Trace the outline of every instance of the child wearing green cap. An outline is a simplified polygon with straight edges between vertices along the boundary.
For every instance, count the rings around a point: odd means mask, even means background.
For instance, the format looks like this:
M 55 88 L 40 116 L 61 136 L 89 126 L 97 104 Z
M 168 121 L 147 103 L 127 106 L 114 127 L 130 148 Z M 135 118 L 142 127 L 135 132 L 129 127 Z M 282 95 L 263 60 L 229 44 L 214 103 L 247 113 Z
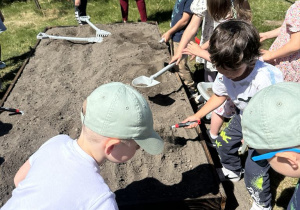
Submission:
M 131 87 L 117 82 L 102 85 L 93 91 L 87 98 L 83 104 L 81 115 L 82 121 L 82 130 L 78 139 L 74 140 L 66 135 L 59 135 L 52 138 L 42 145 L 19 170 L 14 179 L 16 187 L 13 192 L 11 197 L 1 210 L 14 209 L 96 209 L 110 210 L 118 209 L 114 194 L 105 183 L 100 174 L 100 170 L 99 166 L 105 159 L 117 163 L 122 163 L 132 158 L 139 147 L 141 147 L 147 152 L 154 155 L 162 152 L 164 143 L 157 133 L 153 129 L 153 122 L 152 113 L 147 102 L 140 93 Z
M 256 149 L 256 152 L 252 156 L 252 161 L 260 162 L 266 160 L 270 163 L 271 167 L 276 171 L 286 176 L 295 177 L 300 177 L 300 111 L 299 107 L 300 101 L 300 84 L 292 82 L 284 82 L 265 88 L 253 97 L 244 112 L 242 120 L 243 136 L 249 147 Z M 300 195 L 299 184 L 298 182 L 293 196 L 288 206 L 287 210 L 293 210 L 300 209 Z
M 199 120 L 218 107 L 229 97 L 237 108 L 237 112 L 231 119 L 225 129 L 221 131 L 215 142 L 222 166 L 222 172 L 225 179 L 234 182 L 239 181 L 245 171 L 245 181 L 246 187 L 251 196 L 254 200 L 251 210 L 261 209 L 268 210 L 272 208 L 271 205 L 272 198 L 270 190 L 270 184 L 268 172 L 270 167 L 267 161 L 263 164 L 247 161 L 244 170 L 238 152 L 243 137 L 242 133 L 241 120 L 243 111 L 252 97 L 263 88 L 283 81 L 282 71 L 271 65 L 258 60 L 260 53 L 260 41 L 258 32 L 253 25 L 244 21 L 236 20 L 228 20 L 218 25 L 211 36 L 208 51 L 202 50 L 197 54 L 212 62 L 218 71 L 218 74 L 213 85 L 213 91 L 214 93 L 204 106 L 198 112 L 184 120 L 183 122 L 190 121 Z M 254 149 L 249 149 L 247 160 L 248 160 Z M 195 122 L 187 128 L 191 128 L 196 126 Z

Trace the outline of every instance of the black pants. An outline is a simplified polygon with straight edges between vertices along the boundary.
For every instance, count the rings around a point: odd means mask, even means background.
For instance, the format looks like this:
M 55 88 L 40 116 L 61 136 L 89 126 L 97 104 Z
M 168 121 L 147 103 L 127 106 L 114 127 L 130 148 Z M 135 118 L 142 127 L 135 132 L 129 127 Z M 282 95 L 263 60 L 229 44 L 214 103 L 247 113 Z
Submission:
M 86 15 L 87 0 L 81 0 L 81 4 L 79 6 L 75 6 L 75 12 L 78 12 L 79 16 L 86 16 L 87 14 Z M 74 2 L 75 4 L 75 1 Z
M 267 160 L 265 160 L 254 162 L 251 158 L 253 154 L 257 154 L 255 150 L 250 148 L 248 151 L 247 159 L 245 165 L 245 175 L 244 180 L 248 191 L 255 202 L 262 206 L 267 207 L 271 206 L 271 202 L 272 196 L 270 190 L 270 183 L 268 171 L 270 166 Z M 238 150 L 241 145 L 241 140 L 243 139 L 241 123 L 241 118 L 240 114 L 235 114 L 229 122 L 226 128 L 221 132 L 216 141 L 217 149 L 222 165 L 226 168 L 238 174 L 242 167 L 241 159 L 238 154 Z

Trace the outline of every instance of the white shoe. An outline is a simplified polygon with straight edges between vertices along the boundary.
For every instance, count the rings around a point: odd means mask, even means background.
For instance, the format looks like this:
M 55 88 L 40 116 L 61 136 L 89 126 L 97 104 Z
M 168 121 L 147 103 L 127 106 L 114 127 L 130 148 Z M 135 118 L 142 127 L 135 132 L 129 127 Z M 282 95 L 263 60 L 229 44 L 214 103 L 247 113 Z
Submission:
M 6 64 L 4 62 L 0 61 L 0 69 L 2 69 L 6 67 Z
M 266 207 L 268 208 L 258 205 L 254 200 L 252 206 L 250 210 L 272 210 L 272 207 Z
M 243 169 L 237 174 L 234 172 L 230 170 L 225 168 L 224 166 L 222 169 L 221 167 L 221 172 L 223 176 L 222 178 L 220 175 L 220 173 L 218 173 L 221 181 L 226 181 L 237 182 L 241 179 L 244 172 L 244 169 Z
M 79 25 L 83 25 L 81 20 L 80 19 L 79 12 L 77 11 L 75 11 L 75 18 Z

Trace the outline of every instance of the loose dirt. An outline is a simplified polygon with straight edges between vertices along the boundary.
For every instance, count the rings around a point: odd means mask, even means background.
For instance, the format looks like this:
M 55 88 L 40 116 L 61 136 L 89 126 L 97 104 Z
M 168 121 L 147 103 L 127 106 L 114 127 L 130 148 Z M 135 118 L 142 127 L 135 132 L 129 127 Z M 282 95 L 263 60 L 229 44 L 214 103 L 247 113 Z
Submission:
M 160 36 L 157 25 L 148 23 L 97 25 L 101 29 L 111 32 L 110 36 L 103 38 L 103 43 L 87 43 L 72 41 L 47 39 L 43 40 L 38 44 L 34 53 L 23 70 L 22 74 L 3 106 L 18 108 L 26 114 L 9 116 L 7 112 L 1 113 L 0 132 L 0 168 L 1 172 L 0 193 L 1 206 L 11 197 L 11 193 L 14 188 L 13 177 L 21 165 L 48 139 L 58 134 L 67 134 L 76 139 L 80 132 L 80 109 L 85 98 L 99 85 L 115 81 L 131 84 L 133 79 L 142 75 L 149 76 L 161 69 L 170 58 L 167 45 L 159 42 Z M 143 203 L 161 202 L 201 197 L 220 198 L 225 195 L 220 184 L 217 180 L 198 137 L 196 130 L 182 129 L 172 130 L 170 127 L 193 113 L 191 106 L 177 74 L 168 71 L 159 77 L 160 84 L 149 88 L 138 88 L 148 101 L 153 112 L 155 130 L 161 135 L 165 142 L 164 154 L 153 156 L 149 155 L 140 149 L 133 159 L 123 164 L 114 164 L 107 162 L 101 165 L 101 173 L 112 191 L 116 192 L 118 204 L 122 206 Z M 46 34 L 75 37 L 91 37 L 96 35 L 95 31 L 88 25 L 77 27 L 58 27 L 47 30 Z

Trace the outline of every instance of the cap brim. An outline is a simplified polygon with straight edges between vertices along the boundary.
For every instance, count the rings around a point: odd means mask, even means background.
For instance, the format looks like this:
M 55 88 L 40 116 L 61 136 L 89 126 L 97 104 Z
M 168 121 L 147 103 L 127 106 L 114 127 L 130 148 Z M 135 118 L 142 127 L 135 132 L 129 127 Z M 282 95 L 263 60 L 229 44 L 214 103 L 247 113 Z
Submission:
M 156 155 L 162 153 L 162 152 L 164 148 L 164 142 L 158 134 L 153 130 L 150 136 L 146 138 L 140 139 L 134 139 L 138 145 L 148 153 L 152 155 Z

